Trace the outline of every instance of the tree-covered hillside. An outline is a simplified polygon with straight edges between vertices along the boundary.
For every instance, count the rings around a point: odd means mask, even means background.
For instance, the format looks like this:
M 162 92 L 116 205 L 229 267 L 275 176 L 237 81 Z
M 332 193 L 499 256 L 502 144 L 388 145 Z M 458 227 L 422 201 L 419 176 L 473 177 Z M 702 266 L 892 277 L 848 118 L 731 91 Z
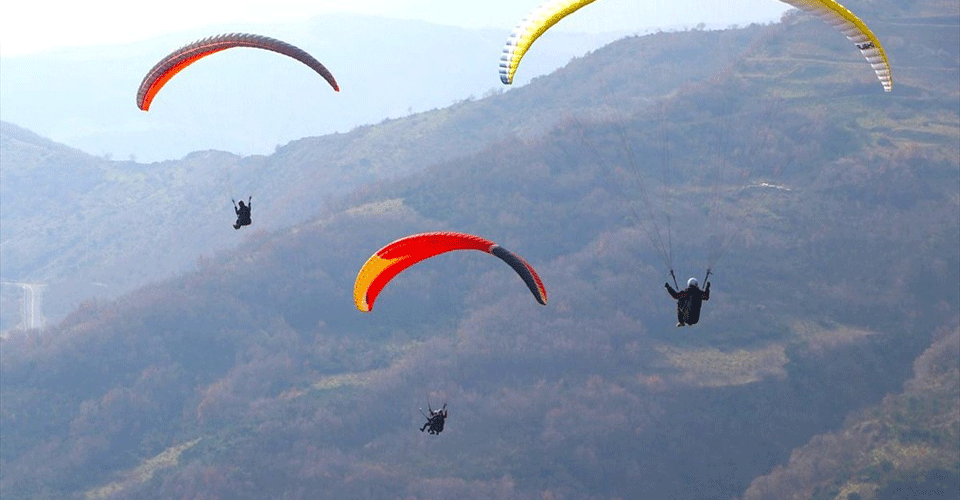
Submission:
M 960 325 L 948 323 L 932 335 L 932 345 L 914 361 L 914 376 L 905 383 L 904 392 L 888 395 L 881 403 L 850 415 L 841 429 L 815 438 L 793 452 L 787 465 L 776 467 L 772 473 L 753 481 L 743 499 L 800 498 L 893 500 L 907 498 L 947 498 L 960 487 L 960 474 L 958 470 L 960 434 L 960 368 L 957 355 L 960 350 Z
M 621 41 L 598 51 L 606 56 L 576 59 L 560 72 L 506 92 L 356 129 L 346 133 L 300 139 L 278 148 L 273 155 L 238 156 L 227 152 L 199 151 L 178 160 L 144 164 L 133 161 L 93 157 L 49 141 L 23 140 L 31 133 L 6 122 L 0 128 L 0 166 L 3 206 L 0 217 L 5 280 L 45 283 L 45 314 L 57 321 L 83 301 L 92 298 L 109 298 L 176 273 L 195 269 L 197 256 L 236 246 L 242 241 L 232 229 L 231 198 L 255 197 L 257 227 L 271 231 L 324 213 L 324 202 L 372 182 L 396 178 L 473 153 L 507 138 L 535 139 L 568 116 L 587 116 L 615 109 L 630 115 L 680 86 L 713 75 L 763 31 L 755 26 L 726 37 L 729 41 L 718 44 L 719 32 L 667 33 Z M 17 326 L 19 290 L 4 286 L 2 330 Z
M 849 43 L 817 20 L 791 16 L 781 25 L 716 32 L 671 33 L 623 40 L 515 91 L 409 118 L 435 124 L 450 153 L 372 140 L 417 121 L 389 122 L 353 132 L 355 162 L 374 162 L 395 150 L 398 159 L 431 154 L 430 161 L 325 198 L 309 195 L 312 170 L 288 169 L 272 180 L 294 207 L 325 206 L 303 223 L 250 233 L 242 248 L 201 254 L 195 270 L 108 300 L 88 301 L 45 332 L 16 332 L 0 344 L 0 496 L 14 498 L 392 498 L 601 499 L 630 498 L 823 498 L 887 500 L 904 491 L 957 491 L 957 341 L 960 307 L 960 62 L 957 44 L 937 45 L 960 28 L 955 1 L 885 13 L 879 0 L 866 8 L 893 42 L 896 90 L 886 95 Z M 507 265 L 479 252 L 455 252 L 421 263 L 390 282 L 369 314 L 353 306 L 353 284 L 360 266 L 377 249 L 402 235 L 431 230 L 463 231 L 487 237 L 522 256 L 537 269 L 548 290 L 548 305 L 539 305 Z M 686 74 L 682 56 L 671 55 L 657 67 L 663 91 L 631 96 L 623 86 L 645 81 L 624 54 L 665 53 L 711 40 L 721 46 L 742 36 L 750 42 L 711 72 L 676 84 L 671 74 Z M 674 304 L 663 289 L 671 261 L 682 280 L 713 263 L 712 294 L 698 326 L 675 328 Z M 336 158 L 336 137 L 305 139 L 261 160 L 259 165 L 306 165 L 318 156 Z M 516 98 L 501 116 L 553 116 L 529 135 L 520 128 L 481 140 L 483 113 Z M 418 408 L 447 403 L 451 415 L 441 436 L 421 434 Z M 575 83 L 566 93 L 593 99 L 559 107 L 553 77 Z M 455 130 L 440 126 L 450 114 L 462 120 Z

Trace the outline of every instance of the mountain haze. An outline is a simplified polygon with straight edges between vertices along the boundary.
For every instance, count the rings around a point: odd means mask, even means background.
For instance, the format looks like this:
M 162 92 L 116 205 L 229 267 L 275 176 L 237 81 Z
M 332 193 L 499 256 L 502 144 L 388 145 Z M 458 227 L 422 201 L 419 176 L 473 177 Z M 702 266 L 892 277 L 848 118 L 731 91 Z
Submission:
M 112 297 L 156 279 L 194 267 L 197 257 L 239 244 L 243 235 L 231 230 L 231 198 L 255 197 L 255 227 L 272 230 L 318 215 L 326 197 L 347 193 L 366 183 L 391 179 L 480 150 L 488 144 L 507 138 L 533 139 L 560 121 L 576 118 L 625 115 L 647 107 L 677 87 L 716 73 L 760 34 L 762 28 L 755 27 L 727 34 L 721 32 L 663 33 L 605 47 L 606 57 L 632 61 L 630 70 L 647 76 L 620 81 L 629 71 L 611 74 L 589 59 L 576 59 L 557 74 L 488 98 L 463 101 L 446 108 L 355 128 L 349 132 L 301 139 L 279 148 L 270 156 L 242 156 L 216 151 L 195 152 L 179 160 L 146 164 L 93 157 L 63 145 L 21 139 L 29 133 L 10 123 L 0 125 L 0 157 L 4 208 L 0 213 L 5 280 L 46 283 L 44 312 L 55 321 L 88 297 Z M 17 306 L 5 306 L 4 329 L 16 324 Z M 3 292 L 7 305 L 20 300 L 19 291 L 8 286 Z M 680 70 L 671 60 L 690 60 L 690 69 Z M 35 179 L 56 178 L 64 187 L 54 183 L 37 183 Z M 45 234 L 41 244 L 35 238 L 39 231 Z
M 296 140 L 265 157 L 196 151 L 180 161 L 146 164 L 94 158 L 9 124 L 3 124 L 3 262 L 13 261 L 25 276 L 79 276 L 92 266 L 141 272 L 115 300 L 88 300 L 43 331 L 12 331 L 0 348 L 0 496 L 14 498 L 476 498 L 493 499 L 738 498 L 893 499 L 905 494 L 949 495 L 960 487 L 960 359 L 960 42 L 958 1 L 896 3 L 877 0 L 857 9 L 889 44 L 896 87 L 887 95 L 849 42 L 818 20 L 792 14 L 776 25 L 710 32 L 662 33 L 618 40 L 520 88 L 338 134 Z M 355 310 L 351 286 L 362 263 L 377 249 L 402 235 L 431 230 L 463 231 L 490 238 L 531 262 L 547 285 L 548 305 L 539 306 L 509 267 L 479 252 L 452 252 L 412 267 L 386 287 L 369 315 Z M 682 280 L 712 264 L 712 290 L 699 325 L 677 329 L 673 302 L 662 288 L 671 264 Z M 254 195 L 254 231 L 233 232 L 223 186 Z M 451 415 L 440 437 L 417 432 L 423 420 L 417 408 L 446 404 Z M 134 210 L 145 198 L 174 210 L 171 218 Z M 57 223 L 72 215 L 85 233 Z M 61 204 L 40 199 L 54 189 Z M 168 259 L 162 248 L 184 252 Z
M 217 149 L 240 155 L 267 154 L 294 139 L 350 130 L 354 127 L 450 105 L 459 101 L 501 89 L 497 74 L 499 54 L 508 30 L 470 30 L 415 21 L 336 13 L 301 22 L 236 26 L 224 25 L 168 35 L 138 43 L 57 51 L 0 59 L 0 104 L 3 119 L 98 156 L 149 162 L 179 159 L 196 150 Z M 147 114 L 135 106 L 136 91 L 144 75 L 162 57 L 185 44 L 207 36 L 244 30 L 285 40 L 309 52 L 330 69 L 341 85 L 341 93 L 332 92 L 318 76 L 296 61 L 265 51 L 242 49 L 227 51 L 193 66 L 166 85 Z M 552 35 L 526 67 L 517 84 L 527 83 L 531 76 L 545 74 L 594 47 L 598 47 L 621 36 L 613 33 L 596 35 L 559 32 Z

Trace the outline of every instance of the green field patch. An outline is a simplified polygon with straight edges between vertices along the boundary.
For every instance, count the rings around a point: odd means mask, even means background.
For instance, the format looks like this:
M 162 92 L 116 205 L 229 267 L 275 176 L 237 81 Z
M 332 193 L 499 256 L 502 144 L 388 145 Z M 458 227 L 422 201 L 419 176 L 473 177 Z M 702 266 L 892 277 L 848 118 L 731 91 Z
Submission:
M 727 352 L 714 348 L 681 348 L 674 346 L 663 345 L 656 347 L 670 368 L 678 371 L 673 377 L 677 383 L 700 387 L 717 387 L 743 385 L 759 381 L 771 376 L 785 377 L 784 367 L 788 361 L 783 344 L 771 344 L 759 349 L 739 349 Z
M 182 453 L 196 445 L 203 438 L 196 439 L 168 448 L 156 456 L 147 460 L 139 466 L 122 474 L 123 479 L 108 484 L 100 487 L 88 490 L 85 494 L 86 499 L 100 499 L 107 498 L 130 487 L 149 481 L 158 471 L 176 466 Z
M 364 215 L 381 215 L 385 213 L 398 212 L 404 209 L 405 207 L 403 198 L 395 198 L 368 203 L 346 210 L 347 214 Z

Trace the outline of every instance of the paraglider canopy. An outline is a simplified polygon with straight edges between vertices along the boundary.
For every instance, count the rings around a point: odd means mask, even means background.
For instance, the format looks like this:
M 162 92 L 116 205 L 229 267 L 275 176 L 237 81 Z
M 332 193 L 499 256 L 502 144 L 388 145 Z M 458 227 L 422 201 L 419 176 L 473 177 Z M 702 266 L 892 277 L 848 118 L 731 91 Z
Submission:
M 380 249 L 368 259 L 359 272 L 355 284 L 354 294 L 356 306 L 360 311 L 367 312 L 371 311 L 377 296 L 390 280 L 406 269 L 423 260 L 454 250 L 476 250 L 495 255 L 512 267 L 523 280 L 539 303 L 545 305 L 547 300 L 547 294 L 543 284 L 533 267 L 521 258 L 493 242 L 477 236 L 462 233 L 446 232 L 433 232 L 413 235 L 397 240 Z
M 144 111 L 148 111 L 154 97 L 166 83 L 184 68 L 205 57 L 220 51 L 237 47 L 247 47 L 267 50 L 286 55 L 303 63 L 322 76 L 335 91 L 339 91 L 339 86 L 331 73 L 315 58 L 301 49 L 285 42 L 268 37 L 254 34 L 233 33 L 214 36 L 195 41 L 176 50 L 162 59 L 148 72 L 142 81 L 137 94 L 137 106 Z
M 840 30 L 858 49 L 874 70 L 885 91 L 890 92 L 893 84 L 889 62 L 879 40 L 865 23 L 845 7 L 834 0 L 782 0 L 783 2 L 818 16 L 828 24 Z M 525 17 L 510 34 L 503 48 L 499 66 L 500 80 L 505 84 L 512 84 L 516 72 L 523 57 L 537 39 L 561 20 L 596 0 L 547 0 Z

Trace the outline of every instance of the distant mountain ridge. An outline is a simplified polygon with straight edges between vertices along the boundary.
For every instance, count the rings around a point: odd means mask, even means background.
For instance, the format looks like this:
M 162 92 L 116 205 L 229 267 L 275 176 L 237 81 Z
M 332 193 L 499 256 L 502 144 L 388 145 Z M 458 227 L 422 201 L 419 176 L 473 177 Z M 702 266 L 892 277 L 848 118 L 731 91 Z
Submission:
M 324 63 L 341 83 L 342 91 L 334 94 L 308 70 L 280 56 L 249 49 L 225 52 L 190 68 L 165 87 L 149 114 L 135 107 L 135 94 L 142 78 L 159 59 L 180 46 L 209 35 L 238 30 L 228 25 L 170 35 L 143 42 L 3 58 L 0 76 L 2 119 L 35 130 L 94 155 L 145 162 L 178 159 L 195 150 L 218 149 L 242 155 L 266 154 L 294 139 L 347 131 L 358 126 L 447 106 L 453 103 L 500 89 L 496 63 L 508 30 L 470 30 L 415 21 L 346 14 L 332 14 L 297 23 L 280 23 L 246 27 L 301 47 Z M 614 33 L 596 35 L 556 33 L 527 64 L 518 84 L 563 65 L 571 58 L 622 36 Z

